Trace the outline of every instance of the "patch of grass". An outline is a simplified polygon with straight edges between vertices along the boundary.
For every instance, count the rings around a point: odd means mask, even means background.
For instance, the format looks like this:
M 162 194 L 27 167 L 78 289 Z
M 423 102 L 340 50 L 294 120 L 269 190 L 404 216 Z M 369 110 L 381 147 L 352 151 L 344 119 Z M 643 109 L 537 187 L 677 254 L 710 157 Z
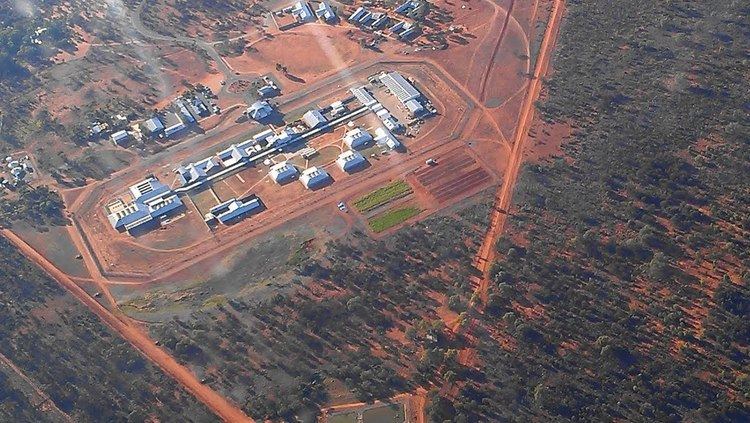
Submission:
M 403 405 L 399 404 L 389 405 L 370 409 L 363 411 L 363 423 L 403 423 L 405 420 Z
M 374 217 L 370 218 L 368 222 L 372 230 L 377 233 L 384 231 L 401 223 L 419 214 L 422 210 L 416 207 L 410 206 L 409 207 L 405 207 L 389 210 Z
M 347 412 L 349 413 L 336 414 L 329 417 L 328 420 L 329 423 L 356 423 L 358 420 L 358 414 L 355 412 Z
M 403 180 L 396 180 L 367 194 L 353 202 L 354 207 L 361 212 L 366 212 L 374 209 L 396 199 L 411 193 L 413 191 L 409 184 Z
M 203 308 L 213 308 L 226 303 L 227 302 L 227 298 L 223 295 L 215 295 L 207 299 L 203 304 Z
M 313 251 L 313 247 L 312 242 L 315 239 L 309 239 L 300 244 L 300 246 L 292 253 L 287 261 L 287 265 L 293 266 L 297 266 L 301 264 L 307 260 L 311 257 Z

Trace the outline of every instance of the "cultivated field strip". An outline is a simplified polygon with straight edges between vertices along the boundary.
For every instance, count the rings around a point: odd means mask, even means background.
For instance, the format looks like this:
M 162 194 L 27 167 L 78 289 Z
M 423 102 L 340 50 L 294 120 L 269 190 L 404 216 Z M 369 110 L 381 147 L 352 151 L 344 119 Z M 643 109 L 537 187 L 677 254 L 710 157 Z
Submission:
M 421 169 L 415 173 L 416 179 L 437 201 L 442 202 L 446 201 L 469 192 L 491 180 L 490 174 L 470 155 L 462 151 L 452 155 L 447 155 L 439 159 L 437 166 Z

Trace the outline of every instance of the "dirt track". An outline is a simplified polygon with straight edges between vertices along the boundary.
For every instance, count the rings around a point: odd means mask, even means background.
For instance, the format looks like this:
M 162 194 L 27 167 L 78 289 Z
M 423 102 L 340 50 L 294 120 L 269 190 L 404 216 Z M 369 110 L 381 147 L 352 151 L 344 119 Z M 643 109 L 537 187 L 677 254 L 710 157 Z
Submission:
M 90 296 L 64 273 L 54 266 L 30 246 L 9 230 L 4 229 L 0 232 L 11 242 L 28 258 L 38 265 L 75 297 L 149 359 L 174 379 L 226 422 L 254 422 L 250 418 L 220 395 L 207 386 L 200 383 L 194 374 L 188 369 L 177 362 L 174 358 L 158 347 L 154 343 L 140 328 L 123 322 Z
M 2 230 L 3 234 L 16 245 L 28 257 L 39 265 L 110 326 L 195 396 L 226 421 L 252 421 L 241 411 L 216 392 L 199 382 L 191 371 L 178 363 L 171 356 L 161 349 L 134 323 L 120 318 L 98 303 L 62 272 L 10 231 Z M 513 138 L 511 156 L 502 187 L 497 193 L 489 227 L 476 259 L 476 265 L 483 275 L 477 290 L 482 300 L 478 307 L 486 302 L 490 265 L 494 258 L 494 246 L 504 227 L 506 215 L 520 167 L 525 143 L 534 114 L 534 102 L 541 90 L 541 76 L 545 74 L 549 62 L 549 58 L 559 26 L 563 1 L 555 0 L 548 27 L 543 39 L 532 81 L 529 85 Z M 477 116 L 493 114 L 482 104 L 493 62 L 502 43 L 514 3 L 512 0 L 499 38 L 492 53 L 492 58 L 480 80 L 481 90 L 476 95 L 460 89 L 458 91 L 477 105 Z M 85 251 L 84 258 L 88 268 L 98 269 L 96 257 L 90 254 L 86 239 L 71 236 L 81 251 Z M 378 61 L 374 63 L 403 63 L 435 65 L 430 59 L 408 59 L 396 61 Z M 472 349 L 461 350 L 459 361 L 464 364 L 472 364 L 476 352 Z M 115 302 L 104 285 L 106 280 L 100 271 L 93 277 L 111 303 Z M 317 84 L 313 83 L 307 89 L 295 94 L 302 97 L 309 93 Z M 468 134 L 474 125 L 464 122 Z M 467 336 L 471 337 L 471 324 L 466 328 Z M 334 84 L 335 80 L 331 79 L 320 84 Z M 455 79 L 448 75 L 446 79 L 455 84 Z M 497 127 L 495 116 L 490 120 Z M 467 111 L 466 115 L 468 121 L 472 114 Z M 424 401 L 422 397 L 420 406 L 424 408 Z M 454 137 L 459 138 L 462 129 Z M 373 62 L 362 67 L 371 66 Z M 222 59 L 217 64 L 224 63 Z M 415 159 L 422 160 L 423 156 Z
M 488 286 L 490 278 L 489 271 L 495 255 L 495 245 L 498 238 L 502 233 L 523 157 L 523 152 L 534 115 L 534 104 L 541 91 L 542 85 L 542 77 L 546 74 L 551 54 L 562 17 L 563 0 L 555 0 L 546 31 L 541 46 L 532 81 L 524 102 L 512 142 L 512 150 L 509 164 L 503 184 L 497 194 L 493 208 L 489 227 L 476 258 L 476 265 L 483 275 L 479 290 L 482 302 L 486 304 Z
M 559 29 L 565 0 L 555 0 L 546 31 L 543 38 L 535 68 L 532 81 L 526 94 L 512 142 L 512 149 L 509 165 L 504 176 L 504 181 L 497 193 L 491 214 L 489 226 L 482 244 L 475 259 L 475 265 L 482 274 L 475 292 L 479 294 L 480 302 L 474 305 L 478 312 L 482 311 L 487 302 L 488 290 L 491 279 L 489 272 L 495 257 L 495 245 L 504 228 L 514 189 L 523 159 L 523 152 L 534 115 L 534 104 L 540 94 L 542 86 L 542 76 L 546 74 L 550 58 Z M 463 365 L 469 367 L 474 367 L 477 353 L 476 348 L 470 347 L 459 351 L 458 362 Z M 464 335 L 469 339 L 469 345 L 473 345 L 472 333 L 476 323 L 476 319 L 472 319 L 463 326 L 459 322 L 451 328 L 453 332 L 463 331 Z M 443 391 L 447 391 L 452 395 L 456 395 L 460 389 L 460 384 L 443 386 Z

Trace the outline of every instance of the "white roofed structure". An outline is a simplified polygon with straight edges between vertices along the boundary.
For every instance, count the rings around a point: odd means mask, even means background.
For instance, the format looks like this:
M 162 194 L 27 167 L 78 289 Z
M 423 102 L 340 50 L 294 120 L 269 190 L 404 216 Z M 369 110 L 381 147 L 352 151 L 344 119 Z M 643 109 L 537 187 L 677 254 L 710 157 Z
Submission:
M 129 136 L 128 132 L 124 130 L 120 130 L 112 134 L 111 137 L 112 140 L 115 145 L 119 146 L 123 145 L 128 138 Z
M 326 22 L 334 22 L 336 19 L 336 15 L 334 11 L 330 5 L 327 1 L 321 1 L 318 6 L 318 7 L 315 11 L 315 13 L 319 19 L 321 19 Z
M 306 1 L 299 1 L 291 8 L 291 13 L 295 18 L 297 22 L 302 23 L 314 21 L 315 17 L 310 7 Z
M 324 124 L 328 121 L 319 110 L 315 109 L 310 110 L 303 115 L 303 119 L 306 125 L 310 128 L 315 128 Z
M 358 152 L 350 150 L 344 152 L 339 155 L 336 161 L 337 165 L 344 171 L 348 173 L 351 173 L 361 168 L 366 162 L 365 158 Z
M 158 117 L 153 117 L 143 122 L 143 127 L 148 134 L 154 134 L 162 131 L 166 128 Z
M 312 167 L 305 170 L 301 173 L 300 180 L 305 187 L 309 189 L 315 189 L 324 185 L 331 181 L 330 175 L 323 169 L 315 167 Z
M 285 161 L 271 166 L 270 170 L 269 175 L 276 183 L 281 184 L 288 182 L 294 179 L 298 174 L 297 168 Z
M 261 120 L 266 118 L 272 114 L 273 109 L 268 102 L 264 101 L 258 101 L 249 106 L 245 113 L 250 117 L 255 120 Z
M 358 127 L 347 132 L 343 138 L 343 140 L 349 148 L 358 148 L 364 145 L 373 139 L 372 135 L 366 131 Z
M 352 88 L 350 90 L 354 95 L 359 102 L 365 106 L 370 107 L 379 102 L 369 93 L 369 92 L 364 86 L 360 87 Z
M 421 96 L 420 92 L 398 72 L 382 73 L 379 80 L 395 95 L 402 104 L 405 104 L 407 101 L 416 99 Z
M 383 127 L 380 127 L 375 129 L 375 135 L 374 139 L 378 145 L 386 146 L 392 149 L 400 148 L 401 144 L 391 132 Z

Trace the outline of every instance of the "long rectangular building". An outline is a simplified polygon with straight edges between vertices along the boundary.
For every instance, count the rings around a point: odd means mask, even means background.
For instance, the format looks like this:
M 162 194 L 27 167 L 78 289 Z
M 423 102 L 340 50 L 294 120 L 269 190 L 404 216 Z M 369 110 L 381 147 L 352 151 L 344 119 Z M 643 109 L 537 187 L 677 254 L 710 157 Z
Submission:
M 380 79 L 383 84 L 395 95 L 402 104 L 406 104 L 408 101 L 418 99 L 422 94 L 405 78 L 398 72 L 394 71 L 395 72 L 385 73 L 381 74 Z

